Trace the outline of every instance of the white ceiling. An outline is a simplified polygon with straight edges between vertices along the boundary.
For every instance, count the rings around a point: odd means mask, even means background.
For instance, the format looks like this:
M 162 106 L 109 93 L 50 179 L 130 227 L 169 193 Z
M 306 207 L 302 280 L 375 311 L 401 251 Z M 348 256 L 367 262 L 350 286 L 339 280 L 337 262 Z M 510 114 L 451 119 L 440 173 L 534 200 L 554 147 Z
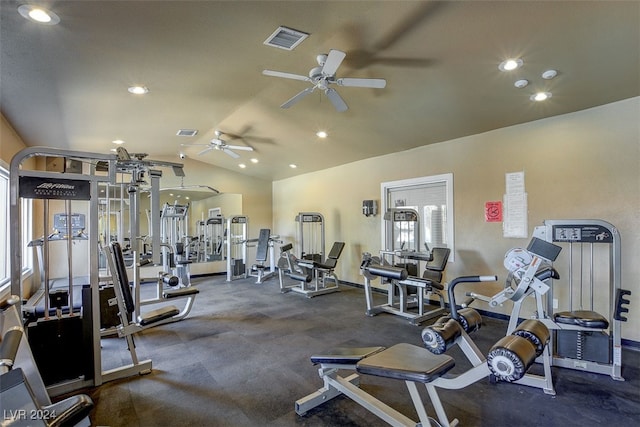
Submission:
M 41 145 L 105 153 L 115 146 L 110 141 L 122 138 L 128 151 L 149 153 L 151 158 L 166 156 L 177 162 L 179 152 L 203 162 L 271 181 L 371 157 L 588 108 L 640 95 L 640 1 L 459 1 L 453 2 L 380 1 L 32 1 L 49 7 L 60 16 L 60 24 L 51 27 L 30 22 L 18 15 L 19 1 L 0 1 L 0 106 L 3 114 L 29 146 Z M 336 48 L 348 53 L 336 77 L 385 78 L 386 89 L 336 87 L 350 109 L 339 114 L 319 90 L 287 110 L 278 106 L 310 84 L 261 75 L 263 68 L 305 75 L 316 65 L 316 55 Z M 181 147 L 182 143 L 208 143 L 216 129 L 241 136 L 229 143 L 254 147 L 255 153 L 241 152 L 237 161 L 218 150 L 197 156 L 203 147 Z M 311 33 L 293 52 L 266 46 L 262 42 L 280 25 Z M 498 72 L 498 63 L 511 56 L 521 56 L 525 66 L 513 73 Z M 530 102 L 529 95 L 540 88 L 554 93 L 545 103 Z M 146 96 L 134 96 L 126 91 L 132 84 L 143 84 L 151 90 Z M 200 130 L 194 139 L 175 136 L 180 128 Z M 557 78 L 547 81 L 539 76 L 550 67 L 559 71 Z M 532 83 L 525 89 L 516 89 L 513 84 L 520 77 Z M 314 133 L 321 128 L 330 133 L 328 138 L 320 141 Z M 260 160 L 258 164 L 248 162 L 252 156 Z

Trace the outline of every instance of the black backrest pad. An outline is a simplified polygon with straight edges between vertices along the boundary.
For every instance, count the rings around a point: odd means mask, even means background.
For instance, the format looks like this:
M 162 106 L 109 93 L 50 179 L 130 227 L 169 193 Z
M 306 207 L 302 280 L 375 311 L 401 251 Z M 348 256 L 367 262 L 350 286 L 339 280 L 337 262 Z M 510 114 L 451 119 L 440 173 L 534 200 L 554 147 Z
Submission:
M 114 261 L 116 270 L 116 274 L 121 288 L 126 309 L 130 315 L 133 312 L 135 308 L 132 296 L 125 264 L 120 244 L 117 242 L 111 242 L 111 246 L 114 257 Z
M 268 245 L 270 233 L 270 229 L 260 229 L 257 247 L 256 250 L 256 261 L 263 262 L 267 261 L 268 251 Z
M 437 247 L 432 249 L 432 260 L 426 264 L 425 268 L 429 270 L 439 271 L 443 271 L 446 267 L 450 253 L 450 248 L 445 248 Z
M 337 260 L 340 256 L 342 251 L 343 251 L 345 244 L 344 242 L 335 242 L 333 245 L 331 250 L 328 255 L 328 258 Z

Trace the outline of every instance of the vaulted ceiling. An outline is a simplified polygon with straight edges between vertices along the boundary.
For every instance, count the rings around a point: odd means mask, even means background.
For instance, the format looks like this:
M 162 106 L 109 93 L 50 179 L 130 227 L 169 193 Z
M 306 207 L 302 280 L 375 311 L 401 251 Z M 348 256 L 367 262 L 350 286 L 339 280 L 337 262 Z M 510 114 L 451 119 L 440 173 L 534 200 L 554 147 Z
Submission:
M 362 159 L 588 108 L 640 95 L 640 1 L 109 1 L 31 1 L 55 12 L 61 20 L 57 25 L 41 25 L 23 18 L 17 9 L 23 2 L 4 0 L 0 4 L 0 110 L 29 146 L 41 145 L 104 153 L 115 147 L 112 140 L 124 140 L 127 151 L 178 159 L 180 151 L 196 160 L 268 180 L 281 179 Z M 350 108 L 339 113 L 320 89 L 285 110 L 279 106 L 312 83 L 262 75 L 263 68 L 306 76 L 317 65 L 316 56 L 334 49 L 347 53 L 335 77 L 385 78 L 385 89 L 333 86 Z M 309 37 L 291 52 L 262 44 L 280 25 L 308 33 Z M 182 144 L 208 144 L 218 129 L 231 145 L 249 145 L 254 151 L 239 151 L 237 159 L 215 149 L 199 156 L 205 146 L 186 146 Z M 511 72 L 498 71 L 498 64 L 510 56 L 523 59 L 523 67 Z M 530 101 L 530 95 L 538 91 L 552 92 L 552 97 L 544 102 Z M 133 85 L 145 85 L 150 93 L 135 96 L 126 90 Z M 176 136 L 178 129 L 198 129 L 195 137 Z M 547 81 L 540 76 L 547 69 L 556 69 L 559 75 Z M 513 85 L 517 79 L 528 79 L 529 85 L 519 89 Z M 321 129 L 329 133 L 323 140 L 314 134 Z

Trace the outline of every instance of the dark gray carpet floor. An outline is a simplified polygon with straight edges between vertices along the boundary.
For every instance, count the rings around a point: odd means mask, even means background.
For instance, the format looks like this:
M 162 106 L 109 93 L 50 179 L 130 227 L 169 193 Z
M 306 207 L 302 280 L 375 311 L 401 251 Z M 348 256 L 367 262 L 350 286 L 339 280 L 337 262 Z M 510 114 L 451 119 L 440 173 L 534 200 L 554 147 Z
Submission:
M 92 426 L 375 426 L 386 424 L 343 395 L 299 417 L 294 410 L 294 401 L 322 387 L 322 382 L 308 358 L 312 354 L 338 346 L 389 346 L 401 342 L 421 345 L 420 327 L 412 326 L 400 317 L 384 314 L 373 317 L 364 316 L 366 306 L 363 289 L 341 285 L 340 292 L 308 299 L 297 293 L 280 294 L 277 277 L 257 286 L 251 278 L 227 283 L 223 275 L 193 280 L 200 291 L 191 314 L 186 320 L 145 330 L 135 338 L 139 359 L 153 359 L 153 373 L 107 383 L 87 392 L 96 404 L 91 416 Z M 491 384 L 487 378 L 461 390 L 440 390 L 440 396 L 449 418 L 457 418 L 462 426 L 594 426 L 604 424 L 629 426 L 640 420 L 640 353 L 624 349 L 623 354 L 623 383 L 607 376 L 553 367 L 556 396 L 545 395 L 540 389 L 505 383 Z M 361 378 L 361 387 L 413 419 L 417 416 L 403 382 L 368 376 Z M 485 317 L 485 324 L 471 336 L 482 351 L 486 351 L 505 333 L 506 321 Z M 132 362 L 123 339 L 103 339 L 103 365 L 105 369 Z M 471 367 L 458 348 L 448 351 L 458 361 L 452 372 L 461 373 Z M 429 415 L 436 417 L 431 406 L 427 405 Z M 387 297 L 376 295 L 382 303 Z

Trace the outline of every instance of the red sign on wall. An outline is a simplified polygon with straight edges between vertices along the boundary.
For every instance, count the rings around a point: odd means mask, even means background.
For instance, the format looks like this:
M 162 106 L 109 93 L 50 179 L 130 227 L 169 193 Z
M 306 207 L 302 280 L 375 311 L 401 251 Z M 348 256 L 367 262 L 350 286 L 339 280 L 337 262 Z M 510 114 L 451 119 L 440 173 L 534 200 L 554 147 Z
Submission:
M 485 202 L 485 222 L 503 222 L 503 210 L 501 201 L 493 201 L 491 202 Z

